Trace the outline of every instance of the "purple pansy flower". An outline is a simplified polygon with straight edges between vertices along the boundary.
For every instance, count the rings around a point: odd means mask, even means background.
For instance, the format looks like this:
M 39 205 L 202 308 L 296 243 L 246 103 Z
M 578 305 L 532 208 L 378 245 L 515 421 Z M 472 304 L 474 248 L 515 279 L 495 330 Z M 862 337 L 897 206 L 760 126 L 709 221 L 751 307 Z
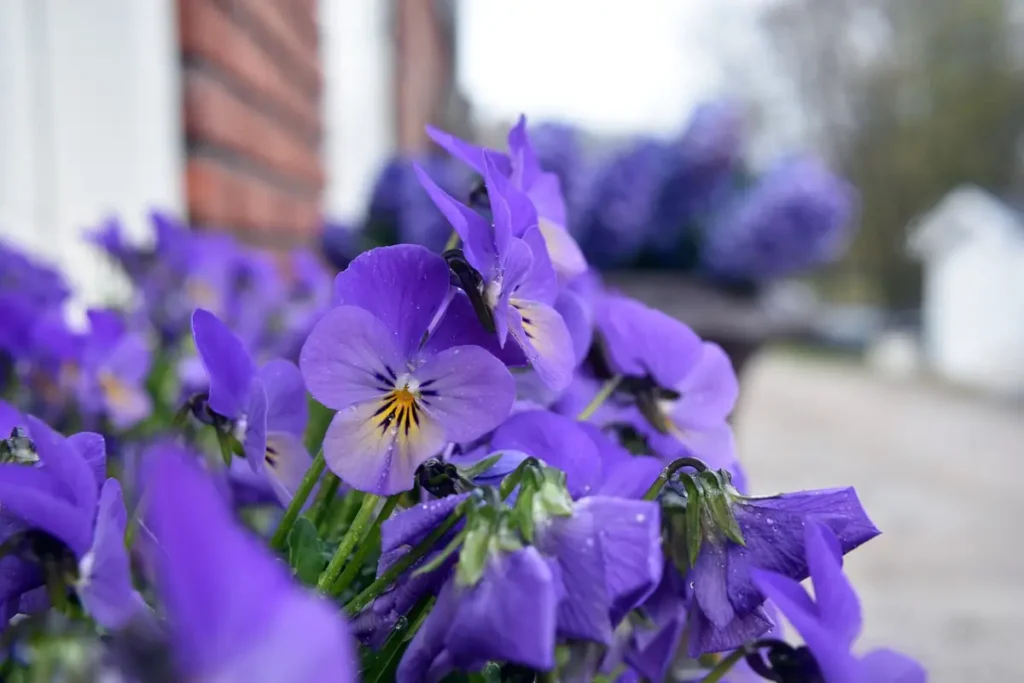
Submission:
M 544 172 L 527 134 L 525 116 L 521 116 L 508 135 L 508 154 L 482 148 L 455 137 L 445 132 L 428 126 L 427 130 L 432 139 L 454 156 L 466 163 L 483 176 L 496 171 L 510 180 L 512 186 L 526 194 L 536 208 L 538 227 L 556 270 L 562 277 L 571 278 L 583 273 L 588 267 L 582 252 L 567 229 L 566 207 L 559 178 L 555 173 Z
M 570 382 L 576 362 L 571 335 L 563 318 L 554 307 L 559 291 L 557 279 L 542 237 L 537 228 L 537 214 L 530 200 L 501 176 L 490 161 L 486 161 L 485 176 L 494 220 L 492 224 L 468 207 L 456 201 L 437 186 L 421 169 L 416 168 L 421 182 L 462 240 L 467 261 L 480 274 L 482 281 L 474 295 L 482 298 L 491 314 L 499 344 L 504 348 L 508 335 L 512 336 L 541 380 L 553 391 L 561 391 Z
M 753 572 L 753 582 L 766 597 L 774 602 L 803 638 L 811 657 L 790 657 L 791 670 L 777 671 L 784 683 L 812 680 L 828 683 L 924 683 L 928 676 L 920 664 L 902 654 L 886 649 L 873 650 L 863 657 L 855 657 L 850 650 L 861 629 L 861 609 L 856 593 L 842 570 L 843 543 L 827 525 L 812 521 L 804 527 L 806 559 L 814 586 L 813 601 L 796 579 L 784 573 L 759 570 Z
M 543 554 L 555 560 L 559 568 L 559 579 L 563 589 L 558 608 L 557 631 L 562 638 L 592 641 L 609 645 L 616 625 L 628 612 L 643 602 L 658 585 L 662 577 L 661 528 L 658 504 L 647 501 L 618 499 L 604 496 L 591 496 L 575 502 L 569 516 L 535 514 L 536 546 Z
M 146 517 L 154 539 L 152 554 L 157 590 L 166 612 L 174 654 L 181 672 L 187 679 L 233 683 L 329 680 L 341 683 L 357 680 L 358 664 L 348 630 L 334 606 L 314 596 L 292 581 L 286 568 L 236 523 L 212 480 L 202 472 L 195 457 L 168 443 L 152 447 L 146 456 L 145 490 L 150 502 Z
M 709 229 L 703 255 L 705 267 L 714 274 L 724 277 L 752 281 L 759 281 L 786 276 L 829 262 L 840 256 L 850 239 L 857 198 L 856 191 L 844 180 L 836 176 L 816 158 L 793 157 L 781 160 L 764 174 L 753 188 L 736 200 Z
M 765 598 L 753 582 L 752 573 L 757 569 L 778 572 L 800 582 L 808 576 L 804 528 L 811 523 L 824 524 L 837 536 L 842 553 L 848 552 L 881 533 L 867 517 L 852 487 L 798 492 L 758 498 L 730 495 L 732 511 L 744 541 L 743 545 L 733 542 L 714 529 L 706 530 L 696 562 L 687 574 L 690 602 L 690 656 L 736 648 L 765 632 L 771 625 L 770 619 L 758 611 Z
M 420 246 L 401 245 L 370 250 L 359 257 L 335 279 L 335 302 L 339 305 L 318 322 L 302 350 L 299 364 L 311 395 L 336 412 L 322 445 L 328 466 L 350 486 L 373 493 L 392 494 L 412 488 L 415 469 L 449 442 L 471 441 L 492 430 L 508 415 L 515 395 L 514 381 L 502 362 L 480 347 L 450 344 L 457 335 L 427 336 L 430 326 L 449 297 L 449 270 L 443 259 Z
M 608 361 L 612 370 L 628 377 L 645 380 L 653 385 L 643 390 L 646 400 L 645 420 L 636 419 L 635 424 L 649 439 L 652 447 L 663 457 L 672 458 L 688 455 L 700 458 L 715 468 L 732 466 L 735 461 L 733 434 L 727 419 L 733 408 L 738 394 L 738 383 L 729 359 L 717 345 L 704 342 L 684 323 L 628 297 L 608 294 L 599 306 L 598 328 L 603 338 Z
M 143 335 L 128 330 L 117 312 L 106 310 L 92 310 L 88 312 L 91 329 L 84 339 L 81 366 L 77 376 L 77 393 L 82 410 L 106 415 L 115 429 L 123 430 L 136 424 L 152 413 L 152 403 L 145 386 L 151 363 L 151 350 Z
M 264 473 L 282 504 L 288 503 L 312 460 L 305 448 L 302 439 L 308 417 L 308 408 L 302 375 L 292 363 L 279 359 L 272 360 L 258 371 L 241 341 L 215 316 L 199 308 L 193 315 L 193 332 L 198 353 L 209 377 L 208 410 L 215 414 L 214 426 L 229 433 L 239 441 L 254 472 Z
M 448 672 L 480 670 L 488 661 L 504 661 L 546 672 L 555 666 L 557 592 L 552 568 L 535 547 L 525 547 L 517 550 L 492 550 L 486 559 L 482 577 L 472 586 L 461 585 L 456 575 L 452 575 L 442 588 L 433 609 L 410 643 L 399 666 L 396 679 L 400 683 L 432 683 L 441 680 Z
M 145 610 L 145 604 L 132 584 L 128 555 L 124 540 L 127 519 L 119 482 L 111 477 L 100 485 L 105 464 L 103 441 L 99 435 L 83 433 L 67 440 L 41 421 L 29 416 L 24 419 L 39 461 L 34 466 L 20 463 L 0 464 L 0 504 L 8 534 L 24 530 L 39 530 L 62 542 L 75 558 L 78 573 L 73 586 L 84 607 L 98 623 L 109 629 L 120 629 Z M 4 602 L 43 584 L 43 575 L 34 568 L 6 564 L 13 574 L 5 573 Z

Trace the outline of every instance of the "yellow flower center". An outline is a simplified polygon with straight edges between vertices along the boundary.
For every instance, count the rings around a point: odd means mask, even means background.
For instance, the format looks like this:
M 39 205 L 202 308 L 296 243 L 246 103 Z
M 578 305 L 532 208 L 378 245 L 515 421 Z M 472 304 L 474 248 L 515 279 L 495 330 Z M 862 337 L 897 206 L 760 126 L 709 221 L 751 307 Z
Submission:
M 382 399 L 380 408 L 374 413 L 375 425 L 380 429 L 382 434 L 390 428 L 394 434 L 399 430 L 403 430 L 407 437 L 411 430 L 415 431 L 419 428 L 420 420 L 419 392 L 415 388 L 411 389 L 407 383 L 400 388 L 396 388 L 386 394 Z

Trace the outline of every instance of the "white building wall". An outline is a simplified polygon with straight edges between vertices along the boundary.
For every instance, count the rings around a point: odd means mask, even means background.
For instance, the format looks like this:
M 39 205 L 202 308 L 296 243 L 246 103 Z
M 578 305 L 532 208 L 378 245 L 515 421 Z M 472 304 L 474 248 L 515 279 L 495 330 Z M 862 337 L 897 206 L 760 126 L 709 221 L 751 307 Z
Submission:
M 324 164 L 327 179 L 324 198 L 326 215 L 345 220 L 357 220 L 362 216 L 372 184 L 384 161 L 395 149 L 395 124 L 393 38 L 390 2 L 321 0 L 320 6 L 322 35 L 321 50 L 324 72 Z
M 102 269 L 95 253 L 82 242 L 83 231 L 111 214 L 121 215 L 132 234 L 141 238 L 149 233 L 146 212 L 152 206 L 182 211 L 183 135 L 180 119 L 179 66 L 174 0 L 3 0 L 0 4 L 0 153 L 0 235 L 24 244 L 48 260 L 64 266 L 82 301 L 100 300 L 108 291 L 109 272 Z
M 942 376 L 956 383 L 1000 394 L 1024 394 L 1024 239 L 1011 240 L 1001 236 L 977 237 L 935 256 L 926 266 L 924 322 L 927 352 L 934 368 Z

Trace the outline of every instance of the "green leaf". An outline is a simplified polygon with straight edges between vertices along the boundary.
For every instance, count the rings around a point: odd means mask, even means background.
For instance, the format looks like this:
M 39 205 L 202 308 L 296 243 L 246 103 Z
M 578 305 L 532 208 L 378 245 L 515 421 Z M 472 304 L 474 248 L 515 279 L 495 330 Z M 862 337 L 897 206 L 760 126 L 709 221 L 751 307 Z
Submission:
M 308 518 L 299 517 L 290 531 L 287 539 L 289 564 L 300 581 L 308 585 L 315 585 L 327 562 L 315 525 Z
M 704 499 L 716 529 L 722 533 L 730 540 L 740 545 L 746 544 L 732 508 L 731 500 L 725 492 L 725 482 L 718 473 L 709 470 L 698 475 L 704 491 Z

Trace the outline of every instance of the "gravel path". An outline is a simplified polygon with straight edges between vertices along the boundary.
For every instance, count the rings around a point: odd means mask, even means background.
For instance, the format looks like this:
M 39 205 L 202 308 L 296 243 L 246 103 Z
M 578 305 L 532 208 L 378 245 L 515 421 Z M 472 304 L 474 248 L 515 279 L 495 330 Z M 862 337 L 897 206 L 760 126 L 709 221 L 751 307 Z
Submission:
M 746 373 L 737 423 L 739 444 L 755 493 L 853 484 L 883 535 L 849 556 L 847 567 L 862 596 L 865 624 L 861 646 L 889 645 L 921 659 L 930 669 L 932 683 L 1014 683 L 1024 680 L 1024 500 L 1022 493 L 1024 458 L 1024 410 L 920 383 L 887 381 L 855 365 L 772 352 L 758 358 Z

